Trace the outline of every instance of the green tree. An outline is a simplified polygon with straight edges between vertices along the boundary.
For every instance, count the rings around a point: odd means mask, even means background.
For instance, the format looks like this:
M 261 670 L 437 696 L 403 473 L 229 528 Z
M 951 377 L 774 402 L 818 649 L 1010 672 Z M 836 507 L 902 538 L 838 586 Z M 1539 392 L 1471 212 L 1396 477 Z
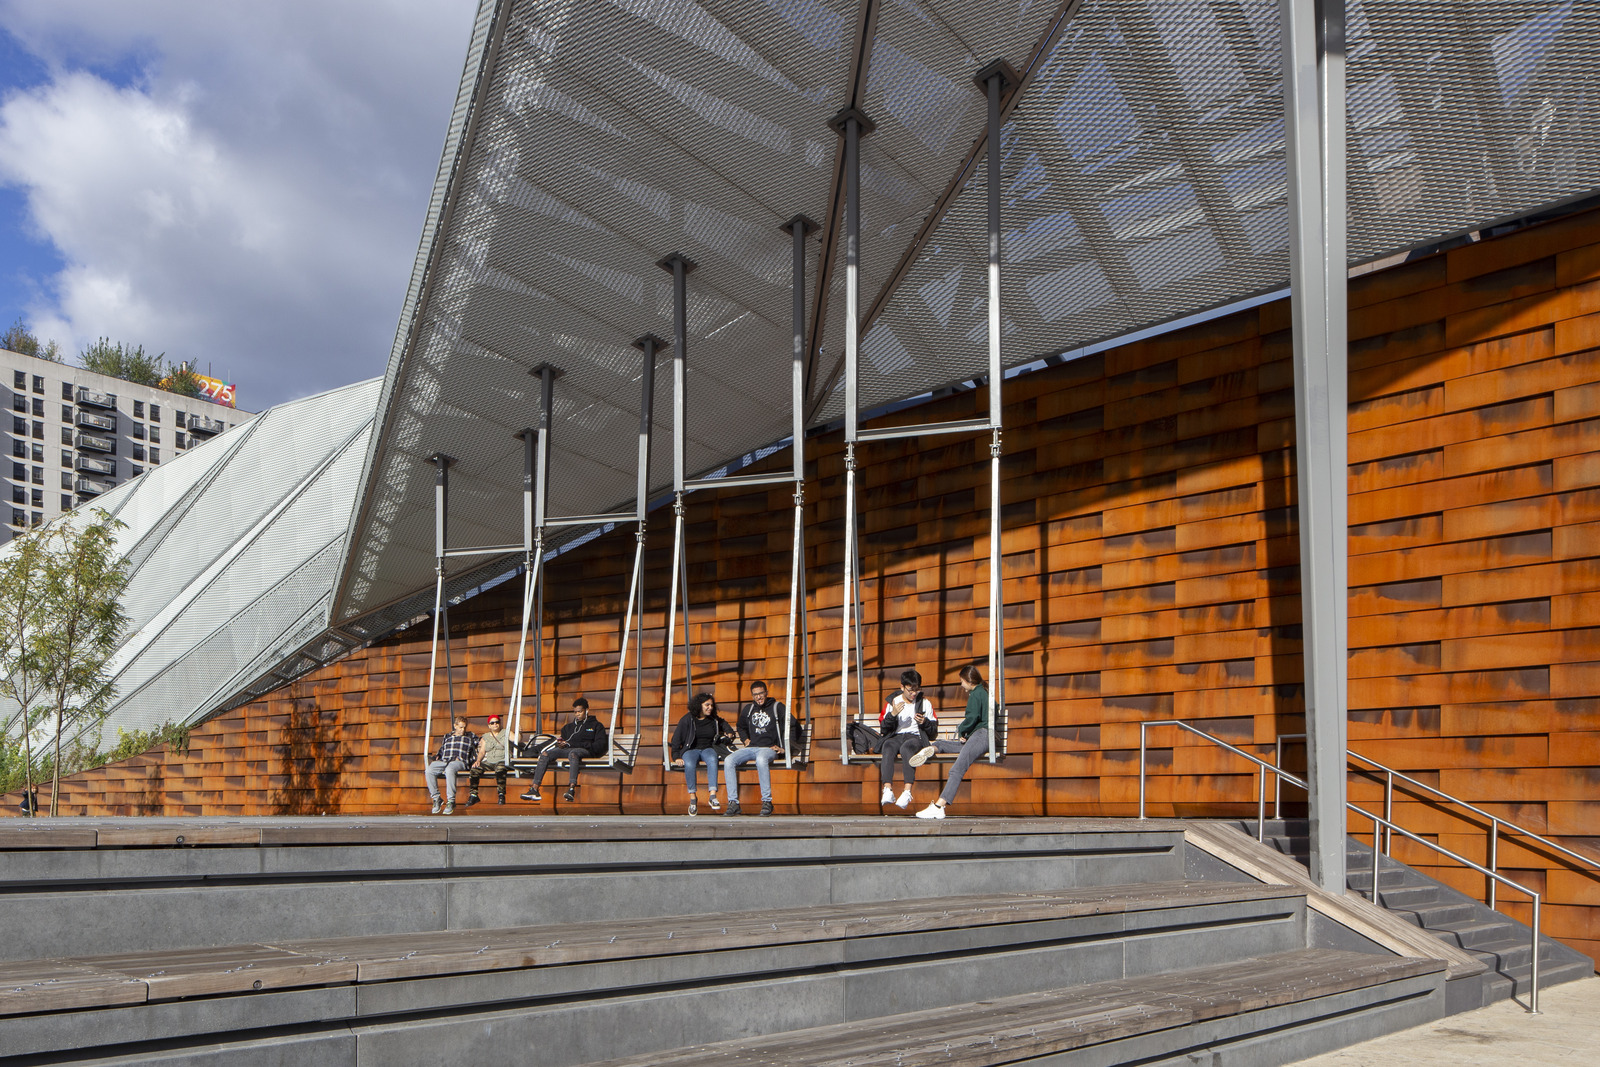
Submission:
M 168 375 L 160 383 L 161 388 L 176 394 L 197 398 L 202 392 L 201 384 L 197 375 L 186 364 L 174 365 L 168 364 Z
M 47 712 L 38 702 L 45 693 L 45 682 L 34 638 L 42 629 L 40 610 L 44 602 L 44 577 L 47 548 L 43 531 L 33 531 L 17 536 L 0 557 L 0 695 L 16 706 L 0 731 L 0 739 L 8 743 L 14 726 L 20 734 L 17 746 L 22 758 L 22 777 L 31 806 L 35 757 L 32 748 L 32 733 Z
M 142 346 L 125 345 L 121 342 L 113 343 L 105 336 L 83 349 L 79 360 L 86 369 L 137 384 L 155 387 L 160 385 L 165 353 L 153 356 L 146 354 Z
M 53 339 L 43 344 L 19 317 L 12 326 L 0 335 L 0 348 L 58 363 L 64 362 L 59 344 Z
M 67 520 L 51 528 L 43 570 L 42 625 L 35 638 L 38 660 L 54 716 L 50 815 L 58 814 L 62 740 L 69 731 L 79 737 L 98 727 L 108 713 L 115 687 L 106 667 L 128 620 L 120 602 L 128 581 L 127 562 L 115 552 L 116 530 L 125 526 L 104 511 L 96 508 L 86 522 Z

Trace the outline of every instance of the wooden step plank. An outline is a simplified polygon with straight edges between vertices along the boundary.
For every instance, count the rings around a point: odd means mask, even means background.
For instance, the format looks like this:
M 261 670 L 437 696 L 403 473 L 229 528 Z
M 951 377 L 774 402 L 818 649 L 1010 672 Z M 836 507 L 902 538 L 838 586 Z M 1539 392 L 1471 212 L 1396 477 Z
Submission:
M 37 960 L 6 962 L 0 977 L 0 1016 L 104 1007 L 145 1002 L 148 995 L 145 982 L 122 974 L 108 973 L 75 961 L 42 959 Z
M 913 1063 L 935 1063 L 966 1067 L 996 1067 L 1127 1037 L 1336 994 L 1440 971 L 1442 961 L 1327 950 L 1298 951 L 1138 979 L 1121 979 L 880 1018 L 591 1063 L 584 1067 L 687 1067 L 712 1063 L 726 1067 L 819 1067 L 848 1064 L 854 1067 L 888 1067 Z
M 1404 956 L 1435 958 L 1446 962 L 1451 979 L 1479 974 L 1488 968 L 1468 952 L 1446 943 L 1350 890 L 1339 896 L 1326 891 L 1312 881 L 1307 870 L 1294 859 L 1254 839 L 1236 827 L 1224 823 L 1194 821 L 1185 829 L 1185 841 L 1265 883 L 1293 886 L 1305 891 L 1308 906 L 1380 945 Z
M 102 972 L 136 979 L 148 987 L 147 1000 L 152 1000 L 355 982 L 358 973 L 355 964 L 261 945 L 247 945 L 76 958 L 68 962 Z

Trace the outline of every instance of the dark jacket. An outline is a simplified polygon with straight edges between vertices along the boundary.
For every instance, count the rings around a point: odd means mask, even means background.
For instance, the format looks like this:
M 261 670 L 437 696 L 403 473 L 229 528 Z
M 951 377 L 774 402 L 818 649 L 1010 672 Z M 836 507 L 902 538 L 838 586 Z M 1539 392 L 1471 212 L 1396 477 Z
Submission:
M 748 745 L 760 747 L 781 748 L 783 744 L 782 737 L 782 724 L 786 717 L 784 704 L 769 696 L 761 706 L 749 701 L 740 707 L 737 719 L 737 734 Z
M 886 702 L 880 721 L 880 731 L 886 739 L 899 732 L 899 723 L 895 702 L 897 698 L 892 696 Z M 927 740 L 932 741 L 937 737 L 938 731 L 937 717 L 930 703 L 925 713 L 924 721 L 916 726 Z M 918 691 L 916 702 L 920 706 L 926 699 L 922 691 Z
M 609 749 L 609 740 L 607 728 L 598 718 L 591 714 L 580 720 L 574 719 L 562 727 L 557 747 L 582 749 L 595 757 L 604 756 Z
M 693 712 L 686 712 L 676 725 L 669 743 L 671 757 L 674 761 L 682 756 L 683 752 L 693 745 L 695 740 L 695 717 Z M 718 740 L 727 737 L 732 738 L 733 731 L 717 712 L 713 712 L 710 718 L 717 726 L 715 736 Z

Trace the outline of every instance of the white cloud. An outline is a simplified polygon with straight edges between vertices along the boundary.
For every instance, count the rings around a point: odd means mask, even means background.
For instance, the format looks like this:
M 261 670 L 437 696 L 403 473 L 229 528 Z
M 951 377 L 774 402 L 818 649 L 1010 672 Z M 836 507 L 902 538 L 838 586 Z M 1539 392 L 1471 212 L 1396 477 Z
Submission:
M 0 3 L 0 21 L 49 65 L 49 79 L 0 103 L 0 180 L 25 191 L 32 227 L 59 250 L 66 267 L 46 284 L 49 300 L 28 310 L 39 332 L 77 347 L 103 334 L 215 368 L 239 383 L 242 403 L 254 408 L 380 373 L 389 351 L 476 8 L 470 0 L 441 3 L 282 4 L 94 3 L 60 0 L 49 5 Z

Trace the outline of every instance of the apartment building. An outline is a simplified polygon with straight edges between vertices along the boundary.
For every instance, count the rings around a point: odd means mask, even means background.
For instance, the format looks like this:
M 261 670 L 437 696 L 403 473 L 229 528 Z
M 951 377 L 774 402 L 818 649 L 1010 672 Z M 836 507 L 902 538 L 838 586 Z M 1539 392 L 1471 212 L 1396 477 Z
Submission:
M 3 470 L 10 509 L 0 506 L 0 545 L 20 531 L 46 522 L 254 417 L 254 413 L 133 383 L 77 367 L 0 349 L 0 381 L 9 387 L 9 420 L 3 440 L 10 462 Z

